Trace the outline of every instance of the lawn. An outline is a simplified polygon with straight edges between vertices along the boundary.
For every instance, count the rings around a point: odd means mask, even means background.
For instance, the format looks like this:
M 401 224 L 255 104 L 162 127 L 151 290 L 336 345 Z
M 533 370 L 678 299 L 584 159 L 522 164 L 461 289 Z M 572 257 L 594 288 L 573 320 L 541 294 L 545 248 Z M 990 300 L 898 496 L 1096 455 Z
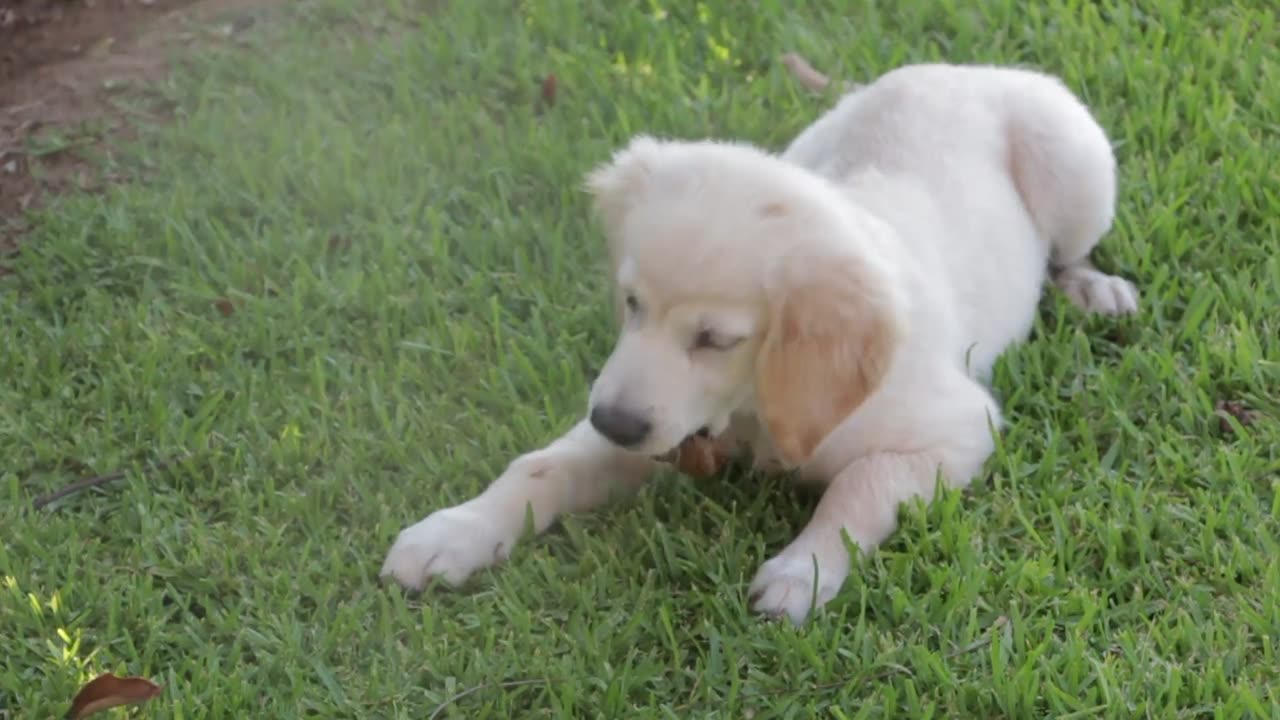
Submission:
M 152 96 L 172 111 L 173 123 L 147 128 L 112 160 L 126 181 L 102 195 L 67 196 L 37 218 L 0 296 L 0 717 L 59 717 L 82 682 L 103 671 L 152 677 L 166 691 L 133 715 L 151 718 L 426 718 L 458 692 L 440 717 L 956 718 L 1035 717 L 1280 717 L 1280 35 L 1273 3 L 1104 2 L 706 2 L 303 0 L 274 8 L 242 40 L 196 51 Z M 801 628 L 759 620 L 746 609 L 745 588 L 757 567 L 799 530 L 814 502 L 781 480 L 736 473 L 699 483 L 667 473 L 632 502 L 597 515 L 572 517 L 460 591 L 410 596 L 375 576 L 399 529 L 478 491 L 518 454 L 551 440 L 581 415 L 589 379 L 612 343 L 600 234 L 580 185 L 582 174 L 634 133 L 742 138 L 777 149 L 833 101 L 798 88 L 775 58 L 794 49 L 842 80 L 863 80 L 905 62 L 932 60 L 1021 63 L 1057 73 L 1090 104 L 1116 144 L 1121 176 L 1119 219 L 1096 260 L 1142 288 L 1142 311 L 1133 319 L 1088 318 L 1050 291 L 1031 340 L 1001 361 L 994 384 L 1011 424 L 973 489 L 903 509 L 901 530 L 854 574 L 838 598 Z M 123 479 L 32 510 L 33 500 L 78 478 L 123 470 Z

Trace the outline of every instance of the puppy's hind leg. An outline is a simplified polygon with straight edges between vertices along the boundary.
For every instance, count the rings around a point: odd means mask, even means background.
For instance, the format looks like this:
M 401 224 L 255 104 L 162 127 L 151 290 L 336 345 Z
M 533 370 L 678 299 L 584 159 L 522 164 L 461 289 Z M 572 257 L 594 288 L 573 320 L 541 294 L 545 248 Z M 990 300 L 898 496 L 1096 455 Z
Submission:
M 1135 285 L 1124 278 L 1099 271 L 1087 258 L 1074 264 L 1064 267 L 1053 266 L 1050 272 L 1054 284 L 1078 307 L 1087 311 L 1111 315 L 1133 314 L 1137 311 L 1139 294 Z
M 1087 311 L 1116 315 L 1136 312 L 1139 292 L 1129 280 L 1101 272 L 1090 262 L 1090 254 L 1113 223 L 1116 189 L 1115 159 L 1108 138 L 1086 107 L 1059 80 L 1039 75 L 1011 94 L 1009 124 L 1010 167 L 1016 186 L 1042 237 L 1049 243 L 1052 281 L 1076 306 Z

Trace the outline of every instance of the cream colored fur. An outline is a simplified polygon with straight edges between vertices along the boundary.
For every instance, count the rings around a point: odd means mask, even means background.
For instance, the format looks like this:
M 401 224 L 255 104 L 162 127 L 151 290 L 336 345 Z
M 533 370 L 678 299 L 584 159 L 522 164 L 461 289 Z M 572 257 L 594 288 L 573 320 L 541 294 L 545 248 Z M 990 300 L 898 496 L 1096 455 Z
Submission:
M 640 136 L 587 178 L 608 238 L 621 329 L 616 347 L 591 390 L 588 417 L 549 446 L 517 458 L 484 493 L 458 506 L 442 509 L 402 532 L 386 558 L 383 573 L 414 589 L 436 576 L 454 585 L 508 555 L 530 512 L 539 533 L 563 513 L 591 509 L 644 483 L 656 466 L 651 459 L 703 427 L 744 440 L 762 469 L 791 469 L 826 488 L 813 517 L 793 542 L 760 568 L 748 593 L 754 610 L 800 622 L 837 593 L 852 567 L 843 536 L 868 553 L 894 531 L 898 504 L 914 497 L 931 498 L 938 477 L 952 487 L 966 486 L 995 447 L 991 431 L 1002 423 L 999 407 L 983 384 L 1001 351 L 1028 336 L 1048 272 L 1079 308 L 1110 314 L 1135 312 L 1138 292 L 1128 281 L 1096 271 L 1088 255 L 1113 222 L 1115 164 L 1107 137 L 1086 108 L 1056 78 L 1020 69 L 937 64 L 902 67 L 850 92 L 778 155 L 741 143 L 666 141 Z

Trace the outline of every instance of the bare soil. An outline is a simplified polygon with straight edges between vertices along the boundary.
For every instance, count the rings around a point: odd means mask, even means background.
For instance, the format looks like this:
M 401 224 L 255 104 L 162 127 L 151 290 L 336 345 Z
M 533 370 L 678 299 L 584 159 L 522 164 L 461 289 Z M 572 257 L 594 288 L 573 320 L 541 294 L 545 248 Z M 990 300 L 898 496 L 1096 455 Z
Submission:
M 196 32 L 197 23 L 223 19 L 265 2 L 250 0 L 0 0 L 0 260 L 18 251 L 17 243 L 26 228 L 23 218 L 27 210 L 44 204 L 53 194 L 71 189 L 94 191 L 113 179 L 103 176 L 94 155 L 110 152 L 110 141 L 129 136 L 132 121 L 120 100 L 122 93 L 134 92 L 163 77 L 175 50 L 198 39 L 228 35 L 243 22 L 230 23 L 224 32 Z M 0 276 L 7 271 L 0 262 Z

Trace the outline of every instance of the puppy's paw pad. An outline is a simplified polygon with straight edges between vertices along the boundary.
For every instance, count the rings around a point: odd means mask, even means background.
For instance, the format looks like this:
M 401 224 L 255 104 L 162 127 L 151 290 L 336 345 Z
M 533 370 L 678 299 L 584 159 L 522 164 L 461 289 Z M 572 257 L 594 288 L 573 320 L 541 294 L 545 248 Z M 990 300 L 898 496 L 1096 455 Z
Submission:
M 1137 312 L 1139 294 L 1135 285 L 1126 279 L 1116 276 L 1108 275 L 1092 268 L 1071 268 L 1063 271 L 1056 280 L 1057 285 L 1077 307 L 1089 312 L 1095 312 L 1108 315 L 1123 315 Z
M 750 586 L 749 595 L 752 611 L 771 617 L 786 617 L 795 625 L 801 625 L 812 610 L 824 605 L 836 595 L 845 575 L 818 567 L 818 579 L 815 596 L 815 568 L 812 555 L 785 552 L 762 565 Z
M 400 533 L 384 561 L 380 574 L 384 578 L 390 577 L 406 588 L 420 590 L 431 580 L 437 578 L 452 586 L 459 586 L 476 571 L 504 560 L 510 553 L 514 538 L 491 520 L 466 509 L 455 507 L 438 511 Z

